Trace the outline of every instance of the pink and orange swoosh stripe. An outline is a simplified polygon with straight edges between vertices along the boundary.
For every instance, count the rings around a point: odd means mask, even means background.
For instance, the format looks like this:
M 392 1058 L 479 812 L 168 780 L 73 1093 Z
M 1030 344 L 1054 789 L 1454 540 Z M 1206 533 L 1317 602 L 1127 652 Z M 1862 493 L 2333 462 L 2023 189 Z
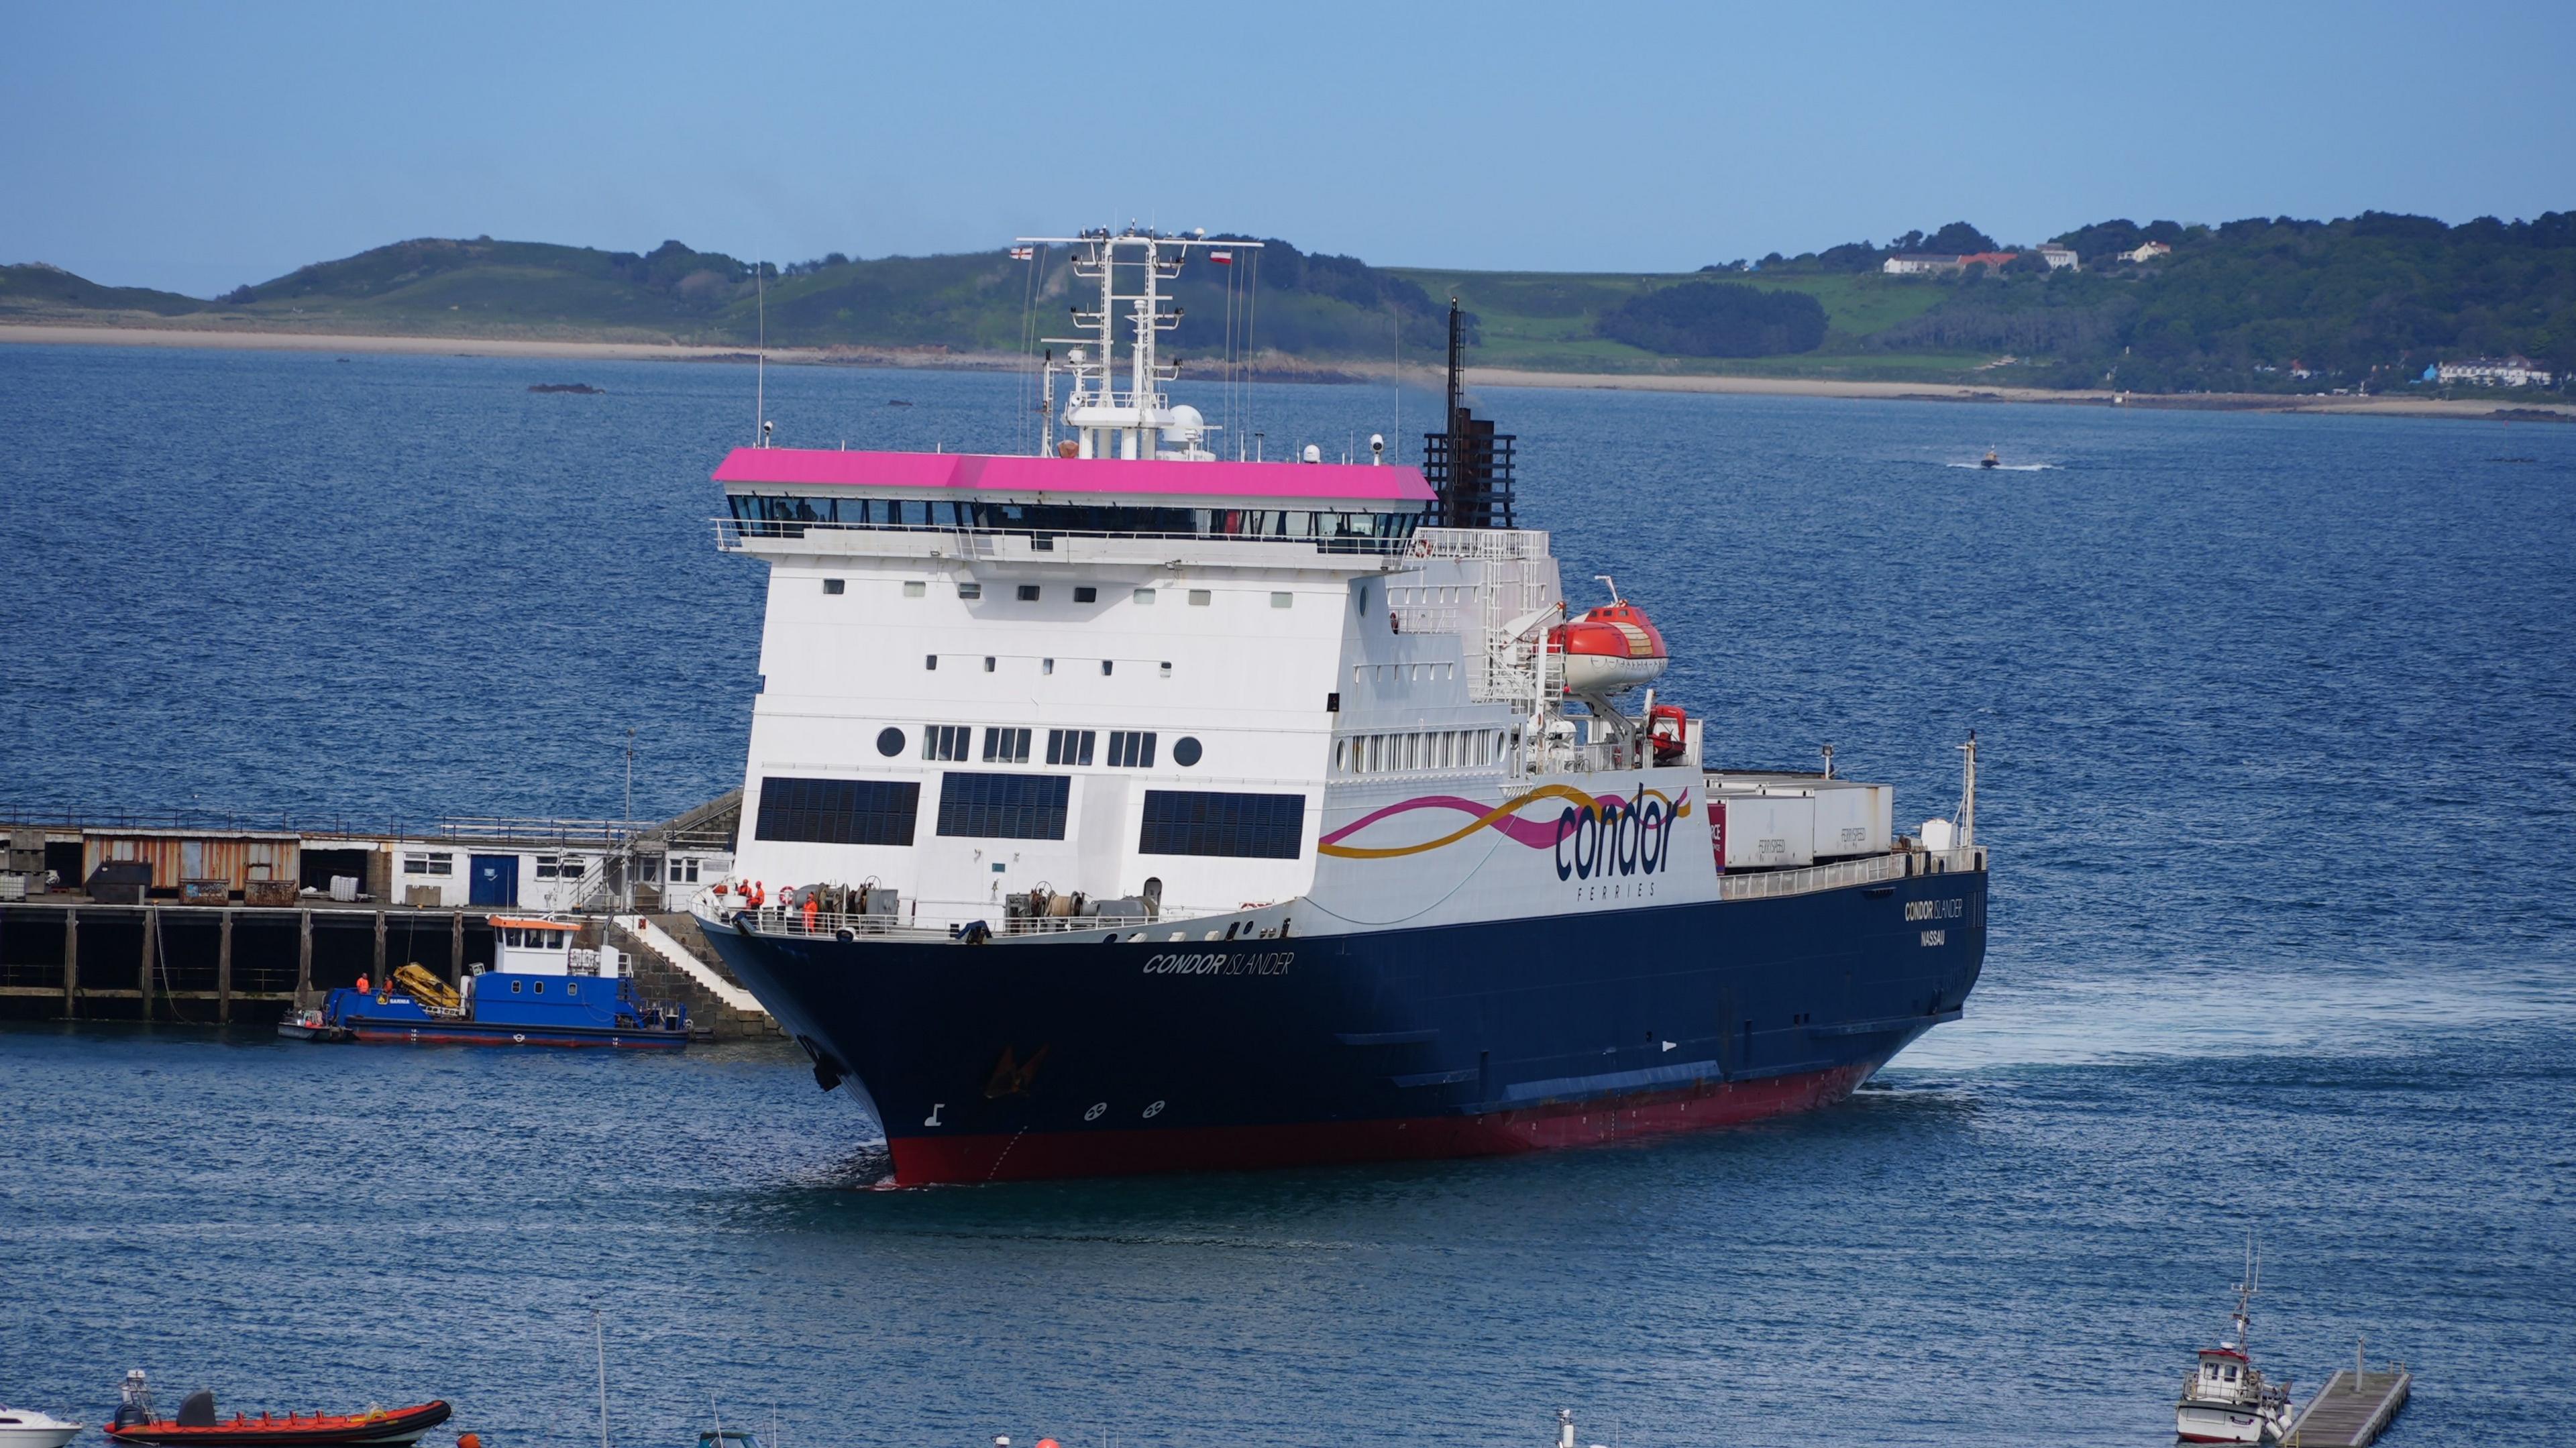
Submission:
M 1438 795 L 1413 798 L 1380 809 L 1321 838 L 1317 853 L 1343 858 L 1380 859 L 1408 856 L 1446 847 L 1488 826 L 1530 849 L 1553 849 L 1557 839 L 1555 819 L 1535 820 L 1520 818 L 1516 812 L 1530 803 L 1554 798 L 1569 801 L 1578 808 L 1606 806 L 1626 801 L 1620 796 L 1592 796 L 1565 784 L 1542 785 L 1491 808 L 1459 796 Z M 1417 844 L 1392 847 L 1345 846 L 1342 841 L 1384 819 L 1426 808 L 1462 811 L 1476 817 L 1447 835 Z M 1687 817 L 1692 810 L 1687 787 L 1677 802 L 1649 789 L 1647 796 L 1665 803 L 1673 819 Z

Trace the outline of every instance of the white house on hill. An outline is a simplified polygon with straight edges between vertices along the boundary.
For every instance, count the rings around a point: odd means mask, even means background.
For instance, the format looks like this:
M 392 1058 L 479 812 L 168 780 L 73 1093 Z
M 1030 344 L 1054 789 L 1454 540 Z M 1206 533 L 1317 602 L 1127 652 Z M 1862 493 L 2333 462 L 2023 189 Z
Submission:
M 2514 387 L 2547 387 L 2553 384 L 2554 374 L 2524 356 L 2515 355 L 2502 358 L 2474 358 L 2436 363 L 2435 380 L 2448 384 Z

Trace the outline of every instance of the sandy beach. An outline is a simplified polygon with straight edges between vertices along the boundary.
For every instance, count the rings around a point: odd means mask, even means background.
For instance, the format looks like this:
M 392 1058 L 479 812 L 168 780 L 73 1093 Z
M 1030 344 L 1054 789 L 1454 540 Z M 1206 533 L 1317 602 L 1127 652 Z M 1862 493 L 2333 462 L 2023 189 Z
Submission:
M 2116 393 L 2102 390 L 2069 391 L 1957 384 L 1666 374 L 1599 374 L 1470 367 L 1465 380 L 1475 387 L 1546 387 L 1863 399 L 2101 406 L 2485 419 L 2576 421 L 2576 404 L 2398 397 Z M 0 343 L 96 345 L 595 360 L 749 361 L 752 354 L 744 348 L 643 341 L 575 341 L 0 323 Z M 1006 370 L 1023 365 L 1018 355 L 914 348 L 768 348 L 767 360 L 779 364 Z M 1333 380 L 1388 374 L 1386 364 L 1338 364 L 1315 372 Z M 1438 372 L 1407 367 L 1407 375 L 1438 387 Z

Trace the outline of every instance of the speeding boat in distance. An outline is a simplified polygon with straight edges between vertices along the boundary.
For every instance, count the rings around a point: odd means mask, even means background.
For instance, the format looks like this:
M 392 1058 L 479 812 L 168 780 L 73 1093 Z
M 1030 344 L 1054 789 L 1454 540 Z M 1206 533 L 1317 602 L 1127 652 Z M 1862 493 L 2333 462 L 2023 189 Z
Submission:
M 233 1414 L 229 1420 L 218 1417 L 213 1391 L 201 1388 L 183 1398 L 176 1418 L 164 1419 L 156 1415 L 146 1375 L 138 1368 L 126 1374 L 116 1415 L 102 1431 L 112 1443 L 167 1448 L 200 1444 L 240 1445 L 244 1448 L 336 1448 L 340 1445 L 409 1445 L 451 1416 L 451 1406 L 441 1399 L 392 1410 L 373 1406 L 356 1413 Z
M 59 1448 L 81 1432 L 85 1425 L 57 1419 L 45 1413 L 28 1410 L 0 1407 L 0 1448 Z
M 2000 465 L 1998 453 L 1990 448 L 1980 461 L 1979 467 L 1989 469 L 1998 468 Z

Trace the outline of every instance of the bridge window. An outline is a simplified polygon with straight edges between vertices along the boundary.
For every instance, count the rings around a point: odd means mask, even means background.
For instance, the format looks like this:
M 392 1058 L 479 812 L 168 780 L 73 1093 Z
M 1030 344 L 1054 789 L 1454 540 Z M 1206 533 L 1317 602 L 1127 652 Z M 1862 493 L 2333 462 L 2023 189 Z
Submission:
M 1301 794 L 1280 794 L 1147 790 L 1139 846 L 1140 853 L 1245 858 L 1297 859 L 1300 855 L 1305 797 Z
M 1090 766 L 1094 761 L 1096 731 L 1051 729 L 1048 733 L 1046 760 L 1049 765 L 1066 766 Z
M 947 773 L 942 776 L 937 831 L 941 836 L 1060 840 L 1066 835 L 1070 779 L 1066 776 Z
M 1097 601 L 1098 591 L 1095 586 L 1077 586 L 1074 590 L 1074 601 L 1078 603 L 1092 603 Z
M 1108 763 L 1111 767 L 1130 768 L 1152 768 L 1155 762 L 1157 734 L 1147 731 L 1114 731 L 1110 734 Z
M 984 733 L 982 760 L 987 763 L 1024 763 L 1028 761 L 1033 731 L 1027 728 L 987 727 Z
M 972 731 L 970 726 L 933 725 L 924 727 L 922 759 L 934 761 L 964 761 L 967 757 Z
M 762 782 L 754 837 L 765 841 L 908 846 L 913 844 L 920 788 L 918 781 L 848 780 L 772 777 Z

